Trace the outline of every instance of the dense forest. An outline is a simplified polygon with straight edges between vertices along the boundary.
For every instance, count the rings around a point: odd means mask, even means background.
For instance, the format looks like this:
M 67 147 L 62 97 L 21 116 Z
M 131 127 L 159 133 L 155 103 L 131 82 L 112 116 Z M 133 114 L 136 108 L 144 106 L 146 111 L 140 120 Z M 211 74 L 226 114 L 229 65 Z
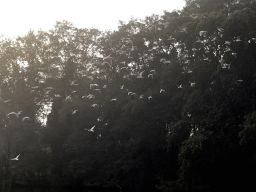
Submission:
M 17 180 L 42 177 L 52 185 L 117 186 L 123 187 L 140 188 L 150 187 L 165 191 L 188 191 L 218 189 L 246 189 L 253 185 L 256 168 L 256 0 L 186 0 L 186 6 L 180 11 L 164 12 L 162 16 L 156 15 L 147 16 L 144 20 L 132 19 L 127 23 L 120 21 L 118 31 L 100 31 L 96 29 L 83 29 L 77 28 L 67 21 L 57 22 L 54 29 L 49 31 L 30 31 L 24 36 L 13 39 L 2 38 L 0 44 L 0 179 L 5 180 L 14 175 Z

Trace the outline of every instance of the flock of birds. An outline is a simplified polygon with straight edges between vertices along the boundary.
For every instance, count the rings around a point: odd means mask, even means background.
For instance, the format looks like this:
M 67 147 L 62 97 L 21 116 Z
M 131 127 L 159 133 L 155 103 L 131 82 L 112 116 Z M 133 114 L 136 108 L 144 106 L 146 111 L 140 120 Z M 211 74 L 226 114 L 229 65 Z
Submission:
M 232 52 L 231 47 L 232 41 L 225 41 L 223 45 L 217 45 L 218 38 L 222 38 L 224 29 L 220 28 L 217 28 L 217 36 L 212 37 L 208 36 L 208 31 L 199 31 L 199 38 L 198 36 L 196 42 L 204 46 L 200 48 L 192 48 L 193 54 L 192 56 L 188 57 L 187 50 L 182 51 L 185 53 L 180 53 L 180 59 L 184 65 L 182 74 L 188 73 L 189 74 L 194 73 L 189 67 L 192 61 L 193 56 L 195 61 L 195 55 L 198 51 L 202 49 L 204 50 L 203 57 L 203 61 L 210 61 L 209 56 L 210 49 L 214 50 L 214 54 L 216 57 L 217 51 L 220 56 L 219 62 L 222 68 L 227 69 L 231 69 L 231 64 L 226 62 L 225 57 L 229 54 L 236 58 L 237 54 L 238 53 Z M 150 79 L 154 79 L 157 72 L 157 70 L 153 69 L 145 76 L 145 70 L 138 72 L 133 74 L 139 79 L 147 78 Z M 96 83 L 90 84 L 90 89 L 99 94 L 102 94 L 102 90 L 98 87 L 101 87 Z M 11 112 L 6 115 L 6 117 L 14 116 L 18 118 L 21 114 L 22 111 L 15 112 Z M 112 63 L 112 59 L 111 54 L 103 58 L 103 63 Z M 82 99 L 94 99 L 95 95 L 91 93 L 87 95 L 86 94 L 82 96 Z M 165 58 L 161 58 L 159 62 L 166 65 L 172 63 Z M 237 43 L 242 41 L 241 36 L 233 37 L 233 42 Z M 47 87 L 43 89 L 46 95 L 52 91 L 53 87 Z M 72 81 L 70 80 L 69 82 L 71 86 L 77 86 L 80 85 L 76 83 L 76 80 Z M 137 96 L 137 94 L 127 90 L 127 96 Z M 72 101 L 72 94 L 67 96 L 66 94 L 65 101 Z M 196 87 L 196 82 L 189 81 L 190 87 Z M 99 104 L 94 103 L 90 106 L 94 108 L 100 108 Z M 29 121 L 30 117 L 23 117 L 21 122 Z M 94 132 L 96 124 L 91 129 L 84 129 L 90 132 Z M 177 89 L 182 89 L 184 85 L 181 84 L 177 85 Z M 38 101 L 37 105 L 44 105 L 44 100 L 43 100 L 39 102 Z M 78 110 L 77 109 L 70 111 L 74 116 Z M 167 91 L 163 90 L 165 89 L 160 88 L 159 93 L 161 94 Z M 149 100 L 153 99 L 154 96 L 150 95 L 146 98 Z M 187 32 L 187 28 L 182 28 L 180 32 Z M 113 98 L 109 101 L 113 102 L 118 100 L 118 98 Z M 56 97 L 61 97 L 61 95 L 57 93 L 53 95 Z M 168 36 L 168 40 L 174 40 L 176 39 Z M 137 98 L 143 99 L 145 95 L 141 95 Z M 125 85 L 121 85 L 119 89 L 124 89 Z M 31 88 L 36 90 L 40 86 L 36 86 Z M 244 80 L 237 80 L 236 83 L 240 83 Z M 103 85 L 104 90 L 108 85 Z M 256 38 L 252 38 L 253 41 L 256 41 Z M 9 100 L 3 102 L 9 102 Z
M 204 46 L 200 48 L 192 48 L 193 54 L 190 58 L 196 57 L 194 57 L 197 51 L 201 50 L 202 48 L 204 52 L 203 57 L 203 61 L 210 61 L 210 56 L 209 58 L 210 51 L 208 50 L 214 50 L 213 54 L 217 57 L 217 52 L 220 57 L 219 62 L 219 63 L 222 68 L 230 70 L 231 66 L 231 64 L 226 62 L 227 55 L 230 55 L 234 57 L 237 57 L 237 53 L 233 52 L 232 51 L 231 46 L 232 42 L 237 43 L 241 42 L 242 40 L 240 36 L 234 37 L 232 41 L 224 41 L 224 44 L 220 45 L 217 45 L 217 41 L 219 37 L 222 38 L 224 29 L 220 28 L 217 28 L 217 36 L 213 37 L 207 36 L 208 32 L 206 31 L 199 31 L 199 36 L 197 39 L 196 43 L 199 43 Z M 182 61 L 185 66 L 183 70 L 182 74 L 186 73 L 190 74 L 194 72 L 188 68 L 191 63 L 191 60 L 187 57 L 186 50 L 184 51 L 186 56 L 182 58 L 184 60 Z M 151 72 L 147 75 L 145 75 L 145 70 L 141 71 L 137 73 L 136 78 L 141 79 L 145 78 L 145 77 L 153 79 L 157 71 L 154 69 L 149 71 Z M 160 63 L 164 63 L 165 65 L 171 63 L 171 61 L 164 59 L 166 58 L 161 58 L 163 59 L 160 59 Z M 99 88 L 99 84 L 90 84 L 90 89 L 92 89 L 96 87 Z M 94 132 L 95 127 L 96 125 L 93 126 L 93 127 L 89 129 L 86 128 L 84 129 L 90 132 Z M 196 86 L 196 82 L 191 82 L 189 79 L 189 84 L 192 88 Z M 136 96 L 137 94 L 130 91 L 126 93 L 130 96 Z M 87 96 L 83 96 L 83 98 L 96 98 L 91 94 Z M 243 82 L 243 81 L 244 80 L 240 79 L 235 82 L 237 84 Z M 176 86 L 178 89 L 182 89 L 183 85 L 181 84 Z M 164 93 L 165 91 L 164 89 L 160 89 L 159 93 Z M 92 107 L 99 107 L 99 105 L 97 104 L 93 104 Z M 148 100 L 150 100 L 154 97 L 148 95 Z M 118 98 L 114 98 L 110 100 L 113 101 L 117 101 Z M 139 95 L 139 99 L 143 99 L 143 95 Z M 124 85 L 123 84 L 120 88 L 120 89 L 124 89 Z M 105 58 L 110 59 L 111 59 L 110 55 Z M 182 32 L 186 32 L 186 29 L 183 29 Z M 253 41 L 256 41 L 256 38 L 252 38 Z M 247 42 L 250 43 L 250 41 Z

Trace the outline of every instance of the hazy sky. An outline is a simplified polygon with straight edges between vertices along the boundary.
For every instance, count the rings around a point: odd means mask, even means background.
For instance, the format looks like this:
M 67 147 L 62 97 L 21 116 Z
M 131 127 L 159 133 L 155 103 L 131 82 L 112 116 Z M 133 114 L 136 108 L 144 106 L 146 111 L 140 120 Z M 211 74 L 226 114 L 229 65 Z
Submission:
M 181 9 L 185 4 L 184 0 L 67 0 L 3 0 L 0 4 L 1 5 L 0 18 L 0 33 L 11 37 L 26 34 L 31 29 L 36 31 L 40 28 L 44 30 L 54 29 L 55 21 L 61 21 L 66 20 L 73 23 L 75 27 L 84 28 L 89 28 L 93 27 L 101 30 L 108 29 L 116 30 L 118 25 L 118 20 L 127 21 L 133 16 L 134 18 L 143 19 L 147 16 L 154 14 L 162 15 L 164 10 L 171 11 L 175 9 Z

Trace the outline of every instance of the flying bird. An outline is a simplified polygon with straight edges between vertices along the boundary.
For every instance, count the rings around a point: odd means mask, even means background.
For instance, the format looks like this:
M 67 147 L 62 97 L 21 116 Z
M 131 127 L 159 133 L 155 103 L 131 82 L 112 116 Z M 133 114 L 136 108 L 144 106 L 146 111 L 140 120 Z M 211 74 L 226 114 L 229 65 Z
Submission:
M 90 132 L 94 132 L 95 125 L 90 129 L 84 129 Z
M 20 160 L 18 159 L 20 155 L 20 154 L 16 157 L 9 160 Z
M 149 74 L 148 77 L 149 79 L 151 77 L 153 80 L 153 74 Z
M 75 86 L 79 84 L 75 84 L 76 80 L 74 81 L 70 81 L 70 85 L 75 85 Z
M 79 110 L 72 110 L 72 114 L 77 114 L 75 113 Z
M 90 89 L 93 87 L 98 87 L 100 85 L 96 84 L 90 84 Z
M 207 32 L 208 31 L 200 31 L 199 34 L 201 36 L 205 36 Z
M 154 70 L 150 70 L 150 74 L 151 73 L 155 74 L 156 72 L 155 68 Z
M 29 117 L 23 117 L 22 122 L 26 120 L 30 121 L 29 120 Z
M 111 60 L 113 58 L 109 56 L 112 54 L 109 55 L 103 58 L 103 60 Z
M 95 96 L 91 94 L 90 94 L 85 97 L 89 99 L 95 98 Z
M 101 90 L 99 89 L 93 89 L 98 92 L 100 93 L 98 94 L 101 94 Z
M 99 107 L 98 104 L 92 104 L 92 107 L 96 108 L 94 107 Z
M 18 116 L 20 115 L 22 111 L 17 111 L 17 113 L 15 112 L 11 112 L 5 116 L 15 115 L 16 117 L 20 117 Z
M 190 82 L 190 86 L 193 87 L 194 87 L 196 83 L 194 82 Z
M 140 73 L 139 74 L 137 77 L 138 78 L 145 78 L 142 76 L 145 70 Z
M 128 92 L 128 95 L 136 95 L 136 93 L 130 92 Z
M 65 101 L 70 100 L 72 100 L 71 95 L 68 96 L 66 95 Z

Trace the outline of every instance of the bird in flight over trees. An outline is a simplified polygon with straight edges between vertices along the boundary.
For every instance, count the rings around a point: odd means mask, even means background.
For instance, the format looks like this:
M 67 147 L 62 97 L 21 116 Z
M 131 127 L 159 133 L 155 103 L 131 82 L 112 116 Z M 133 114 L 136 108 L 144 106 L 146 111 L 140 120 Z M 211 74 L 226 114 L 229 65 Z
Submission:
M 137 77 L 138 78 L 145 78 L 142 76 L 145 70 L 140 73 L 139 74 Z
M 160 89 L 160 93 L 162 93 L 166 91 L 164 89 Z
M 20 117 L 18 116 L 20 115 L 22 111 L 18 111 L 17 113 L 15 112 L 11 112 L 5 116 L 15 115 L 16 117 Z
M 90 89 L 93 87 L 98 87 L 100 85 L 96 84 L 90 84 Z
M 92 107 L 96 108 L 94 107 L 99 107 L 98 104 L 92 104 Z
M 22 121 L 29 120 L 29 117 L 23 117 Z
M 90 132 L 94 132 L 95 125 L 90 129 L 84 129 Z
M 20 160 L 18 159 L 20 155 L 20 154 L 16 157 L 9 160 Z

